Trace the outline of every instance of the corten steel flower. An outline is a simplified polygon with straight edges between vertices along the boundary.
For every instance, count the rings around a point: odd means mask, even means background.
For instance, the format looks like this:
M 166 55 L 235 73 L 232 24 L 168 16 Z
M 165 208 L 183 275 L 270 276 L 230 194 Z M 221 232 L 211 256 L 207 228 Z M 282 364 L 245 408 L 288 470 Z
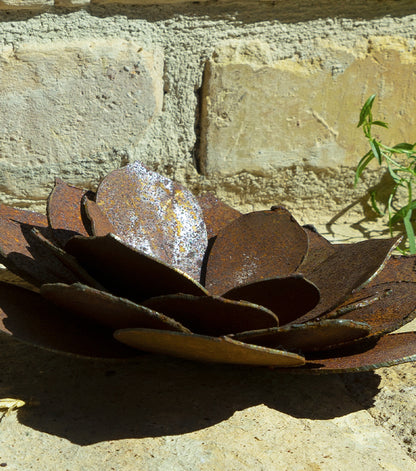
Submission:
M 354 244 L 333 245 L 309 226 L 301 227 L 285 208 L 277 206 L 270 210 L 242 214 L 209 195 L 196 198 L 185 188 L 135 162 L 106 176 L 94 194 L 58 180 L 48 200 L 47 216 L 0 205 L 0 259 L 9 269 L 41 290 L 32 290 L 6 283 L 0 283 L 0 328 L 4 333 L 45 348 L 89 357 L 125 357 L 136 355 L 138 350 L 204 361 L 282 367 L 298 372 L 337 372 L 367 370 L 416 359 L 416 332 L 390 334 L 413 318 L 416 307 L 416 286 L 415 257 L 389 257 L 400 239 L 370 240 Z

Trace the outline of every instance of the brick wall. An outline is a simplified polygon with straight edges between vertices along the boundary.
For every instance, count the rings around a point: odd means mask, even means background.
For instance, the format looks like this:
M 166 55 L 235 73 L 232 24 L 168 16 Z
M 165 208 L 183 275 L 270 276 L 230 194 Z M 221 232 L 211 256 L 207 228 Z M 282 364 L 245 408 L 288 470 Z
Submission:
M 27 0 L 1 0 L 0 9 L 0 199 L 4 203 L 41 210 L 56 175 L 80 186 L 93 187 L 106 172 L 136 158 L 157 170 L 184 183 L 196 192 L 211 190 L 241 210 L 262 208 L 278 203 L 288 206 L 300 220 L 330 229 L 328 223 L 354 224 L 358 237 L 382 229 L 382 222 L 373 220 L 365 191 L 384 182 L 382 173 L 375 168 L 365 173 L 364 182 L 353 188 L 354 168 L 367 146 L 356 124 L 360 107 L 368 96 L 377 92 L 376 114 L 392 126 L 381 135 L 386 142 L 414 141 L 415 68 L 416 7 L 411 0 L 350 2 L 318 1 L 269 2 L 261 1 L 180 3 L 143 1 Z

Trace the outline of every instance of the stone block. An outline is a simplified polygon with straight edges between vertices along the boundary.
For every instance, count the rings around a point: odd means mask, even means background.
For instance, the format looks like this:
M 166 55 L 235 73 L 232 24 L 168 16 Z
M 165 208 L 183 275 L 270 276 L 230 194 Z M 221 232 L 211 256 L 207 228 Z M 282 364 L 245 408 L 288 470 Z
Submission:
M 68 42 L 34 43 L 0 50 L 0 87 L 2 91 L 0 102 L 0 188 L 4 202 L 33 201 L 44 199 L 50 189 L 54 176 L 61 174 L 65 178 L 79 185 L 88 184 L 118 165 L 124 150 L 139 143 L 149 124 L 161 111 L 163 95 L 162 75 L 163 65 L 161 53 L 157 51 L 144 50 L 138 43 L 119 40 L 97 40 Z
M 267 175 L 276 169 L 297 166 L 320 168 L 354 167 L 368 146 L 357 124 L 361 106 L 372 93 L 378 94 L 373 111 L 378 118 L 390 122 L 390 129 L 379 133 L 387 143 L 394 144 L 408 140 L 414 142 L 416 91 L 414 84 L 416 61 L 416 49 L 410 41 L 392 37 L 376 37 L 369 40 L 357 42 L 353 47 L 322 40 L 317 41 L 310 57 L 303 59 L 295 57 L 274 61 L 268 45 L 260 42 L 239 42 L 218 47 L 211 60 L 207 63 L 203 88 L 201 151 L 201 166 L 205 174 L 231 175 L 246 171 L 258 175 Z
M 21 10 L 25 9 L 30 10 L 37 9 L 41 9 L 53 6 L 55 2 L 52 0 L 0 0 L 0 9 L 15 10 Z

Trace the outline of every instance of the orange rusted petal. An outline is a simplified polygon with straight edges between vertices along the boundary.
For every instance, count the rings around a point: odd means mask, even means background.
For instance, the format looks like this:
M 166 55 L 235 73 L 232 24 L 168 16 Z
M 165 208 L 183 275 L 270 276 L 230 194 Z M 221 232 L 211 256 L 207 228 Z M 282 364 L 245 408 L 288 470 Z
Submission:
M 92 234 L 96 236 L 104 236 L 110 233 L 116 233 L 113 226 L 108 219 L 101 210 L 97 203 L 88 198 L 84 197 L 82 202 L 86 216 L 90 222 Z
M 202 215 L 202 211 L 193 195 L 184 187 L 157 173 L 149 170 L 139 162 L 135 162 L 106 176 L 99 186 L 97 191 L 96 200 L 97 204 L 113 226 L 116 234 L 128 245 L 143 252 L 187 273 L 196 280 L 200 280 L 201 268 L 207 245 L 207 234 Z
M 0 262 L 4 264 L 8 269 L 34 285 L 39 286 L 44 283 L 62 281 L 70 283 L 78 281 L 78 278 L 43 245 L 32 232 L 32 229 L 37 229 L 43 234 L 52 237 L 52 232 L 47 226 L 47 217 L 37 213 L 7 207 L 4 205 L 0 205 Z
M 275 278 L 263 280 L 234 288 L 222 295 L 228 299 L 248 301 L 265 307 L 275 313 L 279 320 L 279 324 L 283 325 L 300 317 L 315 307 L 319 301 L 319 291 L 315 285 L 301 275 L 292 275 L 288 277 Z
M 365 288 L 356 293 L 334 311 L 330 312 L 327 316 L 342 319 L 348 319 L 365 322 L 370 325 L 370 336 L 379 336 L 385 333 L 394 331 L 414 319 L 416 315 L 416 282 L 389 282 Z
M 383 268 L 384 264 L 400 241 L 401 237 L 390 239 L 374 239 L 352 244 L 338 246 L 336 252 L 316 267 L 309 271 L 305 270 L 301 273 L 319 288 L 321 295 L 320 303 L 309 313 L 296 321 L 296 323 L 303 323 L 321 316 L 334 308 L 342 302 L 355 290 L 359 289 L 372 279 Z
M 370 346 L 357 345 L 352 348 L 331 352 L 320 358 L 308 359 L 303 367 L 289 370 L 292 373 L 313 373 L 317 374 L 330 373 L 340 373 L 364 371 L 369 371 L 381 367 L 386 367 L 407 362 L 416 361 L 416 332 L 405 332 L 407 333 L 390 334 L 380 338 Z
M 333 319 L 303 324 L 295 324 L 282 327 L 276 327 L 237 334 L 233 335 L 232 338 L 252 344 L 298 352 L 308 352 L 317 351 L 327 347 L 354 340 L 361 338 L 367 335 L 370 329 L 368 325 L 362 322 L 356 322 L 348 320 L 343 320 Z
M 184 293 L 198 295 L 206 295 L 207 291 L 198 283 L 186 274 L 169 266 L 165 263 L 128 246 L 112 234 L 106 236 L 85 238 L 76 236 L 65 245 L 66 251 L 75 257 L 82 266 L 109 291 L 118 296 L 126 298 L 139 303 L 148 298 L 165 294 Z
M 233 221 L 219 232 L 210 252 L 207 264 L 206 277 L 206 288 L 215 295 L 219 295 L 237 286 L 268 278 L 286 276 L 295 272 L 307 252 L 308 244 L 308 238 L 304 230 L 293 218 L 287 210 L 281 207 L 276 207 L 269 211 L 259 211 L 244 215 Z
M 55 185 L 47 200 L 47 212 L 49 224 L 55 231 L 54 234 L 55 239 L 63 246 L 73 235 L 81 235 L 88 236 L 89 234 L 85 226 L 82 213 L 82 206 L 81 202 L 83 197 L 90 192 L 65 183 L 65 182 L 58 178 L 55 181 Z
M 115 331 L 114 335 L 117 340 L 137 349 L 149 352 L 171 355 L 177 357 L 206 362 L 215 362 L 248 365 L 290 367 L 304 365 L 304 358 L 296 354 L 238 342 L 226 337 L 213 337 L 173 332 L 145 329 L 123 329 Z
M 278 319 L 271 311 L 263 307 L 247 302 L 230 300 L 218 297 L 202 296 L 196 296 L 180 294 L 152 298 L 141 303 L 151 309 L 162 313 L 178 321 L 195 333 L 201 334 L 218 336 L 257 328 L 264 328 L 278 325 Z
M 119 348 L 122 346 L 112 338 L 112 330 L 103 328 L 64 314 L 43 298 L 39 294 L 20 287 L 0 282 L 0 332 L 12 336 L 17 339 L 33 345 L 55 351 L 68 353 L 80 356 L 93 357 L 116 358 L 133 356 L 138 352 L 125 348 Z
M 216 236 L 219 231 L 234 220 L 241 216 L 242 214 L 217 198 L 213 193 L 207 193 L 197 198 L 198 202 L 202 209 L 203 215 L 209 238 Z
M 188 332 L 190 331 L 177 322 L 161 314 L 143 306 L 138 305 L 128 300 L 114 296 L 109 293 L 104 292 L 79 283 L 71 285 L 57 283 L 55 284 L 46 284 L 42 286 L 40 292 L 43 297 L 47 299 L 55 305 L 88 320 L 116 329 L 131 327 L 137 327 Z

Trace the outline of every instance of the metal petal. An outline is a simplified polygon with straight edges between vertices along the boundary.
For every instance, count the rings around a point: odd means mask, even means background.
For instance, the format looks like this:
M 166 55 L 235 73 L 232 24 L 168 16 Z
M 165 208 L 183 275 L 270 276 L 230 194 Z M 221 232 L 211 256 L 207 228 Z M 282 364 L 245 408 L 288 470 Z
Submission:
M 307 280 L 301 275 L 294 275 L 287 277 L 267 279 L 237 287 L 223 294 L 223 298 L 248 301 L 265 307 L 275 313 L 279 320 L 279 324 L 283 325 L 299 317 L 308 312 L 316 306 L 319 301 L 319 291 L 314 284 Z
M 196 280 L 200 280 L 200 272 L 207 244 L 207 234 L 201 210 L 194 196 L 185 188 L 169 179 L 149 170 L 138 161 L 111 173 L 104 178 L 97 190 L 96 201 L 102 211 L 107 217 L 114 228 L 117 235 L 127 244 L 147 254 L 157 258 L 187 273 Z
M 325 320 L 318 322 L 314 322 L 303 324 L 295 324 L 288 326 L 273 328 L 241 333 L 233 335 L 232 338 L 252 344 L 298 352 L 307 352 L 318 351 L 320 349 L 361 338 L 367 335 L 370 329 L 368 325 L 362 322 L 356 322 L 348 320 Z
M 340 373 L 364 371 L 369 371 L 381 367 L 385 367 L 407 362 L 416 361 L 416 332 L 405 332 L 407 333 L 391 334 L 379 338 L 370 348 L 366 349 L 357 346 L 349 351 L 344 351 L 344 355 L 337 354 L 337 356 L 332 357 L 307 360 L 305 367 L 295 368 L 290 370 L 291 373 Z
M 206 278 L 206 288 L 215 295 L 219 295 L 237 286 L 267 278 L 285 276 L 295 272 L 307 252 L 308 240 L 306 233 L 302 228 L 293 218 L 287 210 L 281 207 L 275 207 L 271 210 L 255 212 L 244 215 L 232 222 L 219 232 L 210 252 L 207 265 Z
M 218 297 L 202 296 L 195 296 L 180 294 L 175 295 L 163 296 L 146 300 L 142 304 L 151 309 L 162 313 L 178 321 L 195 333 L 216 336 L 257 328 L 278 326 L 278 319 L 272 312 L 265 308 L 251 303 L 238 301 L 233 301 Z
M 74 257 L 70 255 L 62 249 L 54 244 L 48 239 L 42 235 L 40 231 L 36 229 L 32 229 L 31 234 L 33 235 L 37 242 L 41 244 L 49 255 L 48 260 L 54 260 L 54 257 L 61 261 L 64 266 L 72 273 L 73 279 L 71 282 L 77 281 L 81 281 L 97 289 L 104 290 L 104 287 L 96 280 L 80 265 Z M 60 281 L 65 281 L 63 276 Z
M 416 282 L 416 255 L 408 256 L 403 256 L 393 255 L 385 264 L 382 271 L 377 274 L 369 284 L 368 286 L 376 285 L 381 283 L 397 281 L 409 281 Z
M 236 341 L 226 337 L 213 337 L 173 332 L 144 329 L 124 329 L 115 331 L 114 335 L 117 340 L 137 349 L 150 352 L 171 355 L 177 357 L 206 362 L 215 362 L 248 365 L 289 367 L 304 364 L 304 358 L 297 354 L 265 348 Z
M 32 229 L 36 228 L 44 234 L 51 236 L 50 232 L 47 228 L 47 218 L 40 214 L 12 208 L 0 204 L 0 262 L 4 264 L 9 270 L 35 285 L 39 286 L 44 283 L 62 281 L 70 283 L 78 281 L 78 278 L 46 248 L 44 246 L 33 233 Z
M 310 226 L 303 226 L 303 228 L 306 232 L 308 237 L 308 250 L 306 255 L 304 259 L 298 268 L 299 273 L 309 272 L 319 265 L 330 256 L 335 253 L 336 249 L 336 245 L 332 244 L 315 230 L 315 229 Z
M 243 214 L 229 206 L 220 200 L 212 193 L 207 193 L 196 198 L 202 210 L 207 232 L 209 238 L 216 236 L 221 229 Z
M 398 237 L 391 239 L 374 239 L 338 247 L 335 253 L 318 266 L 310 271 L 303 270 L 304 276 L 315 284 L 319 288 L 321 295 L 319 304 L 309 313 L 296 321 L 296 323 L 303 323 L 311 320 L 324 314 L 338 305 L 346 299 L 353 291 L 363 286 L 373 278 L 379 271 L 383 269 L 384 264 L 400 241 L 402 237 Z
M 348 319 L 360 321 L 368 323 L 371 329 L 370 336 L 379 336 L 385 333 L 394 331 L 415 318 L 416 314 L 416 282 L 391 282 L 372 286 L 362 289 L 336 310 L 329 313 L 328 317 L 336 317 L 340 319 Z
M 207 291 L 198 283 L 186 274 L 169 266 L 163 262 L 129 247 L 110 233 L 108 236 L 86 238 L 75 236 L 65 246 L 66 251 L 74 256 L 85 269 L 106 288 L 115 295 L 139 302 L 152 297 L 166 294 L 183 293 L 198 295 L 206 295 Z
M 188 332 L 190 331 L 175 321 L 161 314 L 143 306 L 138 305 L 126 299 L 116 297 L 110 294 L 79 283 L 69 285 L 59 283 L 55 284 L 47 284 L 42 286 L 40 292 L 43 297 L 47 299 L 55 305 L 86 319 L 116 329 L 131 327 L 137 327 Z
M 126 348 L 119 348 L 122 346 L 112 338 L 112 331 L 66 315 L 42 298 L 39 294 L 20 287 L 0 282 L 0 331 L 17 339 L 36 346 L 55 351 L 68 353 L 80 356 L 93 357 L 116 358 L 134 356 L 135 352 Z
M 97 203 L 88 198 L 84 197 L 82 202 L 86 217 L 88 218 L 91 227 L 91 231 L 94 236 L 104 236 L 110 233 L 116 233 L 113 226 L 108 219 L 101 210 Z
M 88 236 L 89 234 L 85 226 L 82 213 L 82 207 L 81 202 L 83 197 L 90 192 L 65 183 L 65 182 L 58 178 L 55 181 L 55 185 L 47 200 L 47 213 L 49 224 L 55 231 L 54 235 L 56 239 L 62 247 L 73 235 L 81 235 Z

